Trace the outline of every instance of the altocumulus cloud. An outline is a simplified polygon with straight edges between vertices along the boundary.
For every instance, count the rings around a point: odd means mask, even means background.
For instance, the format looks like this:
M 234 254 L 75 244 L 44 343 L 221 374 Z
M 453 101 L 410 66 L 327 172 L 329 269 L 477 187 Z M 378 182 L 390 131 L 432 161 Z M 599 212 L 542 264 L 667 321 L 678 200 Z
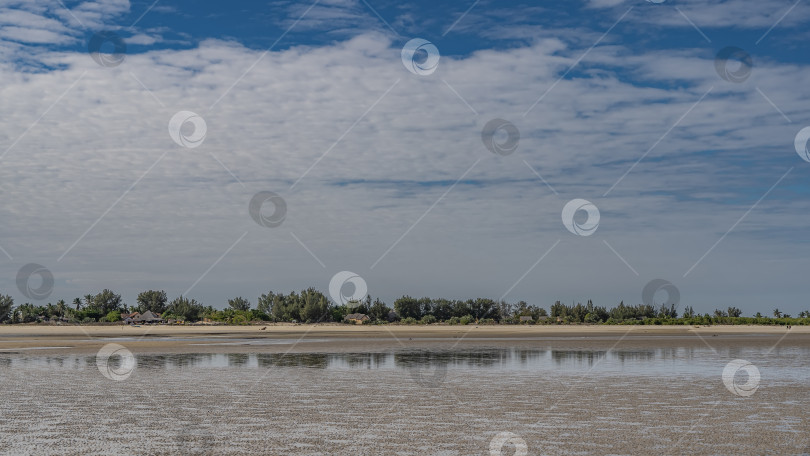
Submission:
M 363 32 L 327 45 L 302 45 L 264 54 L 234 41 L 208 39 L 188 49 L 163 49 L 131 54 L 117 68 L 100 67 L 85 53 L 41 49 L 35 55 L 55 70 L 30 73 L 9 62 L 2 66 L 4 122 L 0 126 L 0 218 L 0 244 L 14 259 L 2 259 L 2 291 L 13 292 L 13 278 L 22 263 L 37 262 L 50 268 L 56 279 L 53 297 L 66 299 L 106 287 L 121 291 L 131 303 L 139 290 L 159 287 L 176 296 L 217 263 L 191 293 L 207 304 L 222 305 L 225 297 L 316 286 L 325 291 L 334 272 L 351 269 L 364 278 L 372 295 L 390 299 L 409 292 L 456 297 L 488 296 L 530 300 L 545 306 L 557 299 L 594 299 L 597 303 L 640 302 L 642 288 L 651 278 L 662 277 L 678 285 L 684 305 L 734 305 L 754 311 L 766 296 L 776 295 L 788 305 L 803 292 L 798 272 L 808 267 L 807 245 L 801 235 L 808 207 L 801 181 L 807 172 L 792 147 L 808 99 L 801 89 L 808 66 L 761 59 L 746 84 L 729 84 L 716 76 L 713 51 L 691 48 L 637 52 L 615 41 L 590 51 L 576 77 L 559 78 L 592 45 L 549 36 L 515 48 L 482 50 L 462 56 L 442 55 L 437 71 L 426 78 L 409 73 L 400 62 L 400 42 L 379 32 Z M 587 238 L 572 236 L 559 221 L 563 205 L 576 197 L 594 202 L 601 214 L 598 232 Z M 192 150 L 178 147 L 166 131 L 169 120 L 178 111 L 192 111 L 206 120 L 206 142 Z M 249 199 L 262 190 L 283 196 L 288 209 L 283 225 L 269 230 L 256 225 L 248 212 Z M 517 151 L 507 156 L 492 155 L 481 142 L 481 130 L 493 118 L 507 119 L 521 131 Z M 53 40 L 78 39 L 72 19 L 59 12 L 53 23 L 30 17 L 28 44 L 41 32 Z M 685 278 L 684 274 L 792 166 L 797 167 Z M 89 7 L 72 10 L 82 22 L 101 21 Z M 330 4 L 313 19 L 345 15 Z M 765 93 L 794 122 L 787 122 L 757 90 Z M 532 265 L 558 240 L 559 244 L 533 269 Z

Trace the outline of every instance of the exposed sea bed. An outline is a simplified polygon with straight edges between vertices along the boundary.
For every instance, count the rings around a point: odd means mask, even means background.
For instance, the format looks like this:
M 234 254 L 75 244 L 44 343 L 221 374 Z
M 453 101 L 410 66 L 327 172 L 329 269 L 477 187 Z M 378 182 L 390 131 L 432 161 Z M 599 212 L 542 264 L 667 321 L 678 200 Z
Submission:
M 500 432 L 511 432 L 525 442 L 530 454 L 807 454 L 810 447 L 809 419 L 810 387 L 806 347 L 784 347 L 774 353 L 746 347 L 718 352 L 682 348 L 612 349 L 589 350 L 517 350 L 467 347 L 461 350 L 290 354 L 266 353 L 137 355 L 137 367 L 124 381 L 113 381 L 100 374 L 93 357 L 78 355 L 41 356 L 33 352 L 0 354 L 0 378 L 6 394 L 0 413 L 0 449 L 3 454 L 144 454 L 167 455 L 194 454 L 346 454 L 453 455 L 490 454 L 490 443 Z M 733 356 L 745 356 L 759 366 L 762 376 L 758 390 L 750 397 L 737 396 L 726 389 L 720 377 L 724 366 Z M 506 444 L 503 454 L 512 454 L 512 445 Z

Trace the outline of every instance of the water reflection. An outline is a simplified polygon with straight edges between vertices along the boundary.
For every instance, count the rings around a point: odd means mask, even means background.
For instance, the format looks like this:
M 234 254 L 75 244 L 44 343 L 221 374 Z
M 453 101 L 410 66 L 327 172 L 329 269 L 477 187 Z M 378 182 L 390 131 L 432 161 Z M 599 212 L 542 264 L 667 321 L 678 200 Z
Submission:
M 795 359 L 806 359 L 810 349 L 802 348 L 786 348 L 780 351 L 781 357 L 739 348 L 726 349 L 723 353 L 714 353 L 708 349 L 689 347 L 669 347 L 663 348 L 602 350 L 520 349 L 505 349 L 495 348 L 460 350 L 428 350 L 363 353 L 203 353 L 136 355 L 138 369 L 155 370 L 167 370 L 197 368 L 227 369 L 263 368 L 362 369 L 393 369 L 408 370 L 421 379 L 443 376 L 448 370 L 479 369 L 542 372 L 590 371 L 661 375 L 717 374 L 729 359 L 743 357 L 750 359 L 762 368 L 784 369 L 797 368 L 805 374 L 810 370 L 809 366 L 796 366 Z M 42 356 L 24 352 L 0 352 L 0 371 L 17 368 L 74 369 L 95 369 L 96 356 Z
M 552 358 L 556 365 L 577 364 L 587 364 L 589 367 L 594 365 L 595 362 L 600 360 L 605 357 L 607 351 L 594 351 L 572 350 L 554 350 L 550 353 Z

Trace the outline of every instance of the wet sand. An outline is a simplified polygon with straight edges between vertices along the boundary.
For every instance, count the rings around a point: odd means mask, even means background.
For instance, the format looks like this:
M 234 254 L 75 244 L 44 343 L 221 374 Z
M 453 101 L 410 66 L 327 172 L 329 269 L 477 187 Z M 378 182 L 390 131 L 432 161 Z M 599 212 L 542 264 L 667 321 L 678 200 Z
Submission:
M 94 368 L 74 370 L 15 369 L 2 377 L 6 397 L 0 417 L 0 444 L 3 454 L 74 455 L 229 455 L 256 454 L 281 455 L 489 455 L 491 440 L 504 431 L 520 437 L 532 455 L 606 454 L 637 455 L 695 454 L 716 455 L 806 454 L 809 448 L 807 415 L 810 393 L 807 383 L 783 382 L 764 384 L 753 397 L 737 397 L 724 388 L 718 377 L 697 378 L 685 375 L 650 376 L 548 375 L 541 373 L 486 371 L 449 371 L 432 385 L 419 384 L 406 370 L 327 370 L 277 367 L 266 369 L 207 369 L 194 367 L 168 371 L 138 368 L 128 380 L 117 382 L 103 378 Z
M 669 454 L 723 455 L 810 454 L 810 361 L 810 328 L 757 327 L 537 326 L 415 326 L 282 325 L 225 327 L 52 327 L 32 326 L 0 326 L 0 381 L 6 395 L 0 411 L 0 454 L 150 455 L 291 455 L 513 455 L 513 443 L 493 453 L 490 447 L 499 434 L 509 436 L 531 455 L 604 454 L 624 455 Z M 380 368 L 362 364 L 340 368 L 320 368 L 275 362 L 249 367 L 239 364 L 249 353 L 275 360 L 297 353 L 397 353 L 418 350 L 479 352 L 495 348 L 547 350 L 553 361 L 539 369 L 521 370 L 494 364 Z M 720 374 L 731 358 L 746 357 L 760 367 L 763 377 L 754 395 L 745 397 L 731 393 L 724 385 Z M 137 368 L 119 382 L 100 374 L 94 354 L 109 342 L 120 343 L 139 357 Z M 191 364 L 165 365 L 151 361 L 165 354 L 225 353 L 238 362 L 216 367 Z M 557 362 L 552 352 L 572 355 Z M 619 369 L 601 369 L 611 363 Z
M 530 347 L 541 343 L 570 346 L 599 346 L 619 342 L 624 346 L 653 344 L 657 346 L 675 345 L 720 346 L 742 342 L 766 345 L 787 340 L 795 344 L 810 344 L 810 327 L 795 326 L 789 330 L 780 326 L 589 326 L 525 325 L 459 326 L 437 325 L 363 325 L 327 324 L 311 325 L 270 324 L 261 326 L 167 326 L 161 325 L 136 327 L 119 325 L 99 326 L 0 325 L 0 352 L 35 350 L 43 354 L 92 352 L 107 342 L 119 342 L 135 353 L 233 352 L 261 350 L 271 352 L 335 352 L 381 350 L 412 347 L 456 347 L 482 344 L 509 347 Z

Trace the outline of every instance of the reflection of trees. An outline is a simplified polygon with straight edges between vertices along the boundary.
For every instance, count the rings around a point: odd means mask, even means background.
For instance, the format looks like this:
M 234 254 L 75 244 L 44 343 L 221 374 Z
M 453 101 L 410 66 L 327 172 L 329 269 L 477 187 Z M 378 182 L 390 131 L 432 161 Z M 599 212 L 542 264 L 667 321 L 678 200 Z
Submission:
M 546 351 L 533 349 L 487 349 L 483 350 L 437 351 L 397 352 L 393 354 L 395 366 L 409 368 L 417 366 L 424 367 L 448 366 L 461 367 L 490 367 L 505 363 L 514 359 L 518 360 L 522 364 L 526 364 L 539 361 Z
M 338 365 L 344 365 L 351 368 L 365 368 L 369 369 L 378 367 L 385 363 L 389 355 L 385 353 L 350 353 L 346 354 L 335 354 L 329 355 L 330 361 L 337 362 Z
M 171 355 L 167 361 L 169 365 L 180 368 L 187 367 L 191 367 L 211 362 L 212 358 L 212 354 L 196 353 L 191 354 Z
M 244 353 L 232 353 L 228 355 L 228 366 L 235 366 L 239 367 L 247 365 L 249 360 L 250 354 Z
M 590 366 L 595 362 L 606 356 L 607 351 L 581 350 L 552 350 L 551 353 L 552 359 L 558 364 L 568 363 L 572 362 L 580 364 L 586 363 Z
M 325 354 L 311 353 L 301 354 L 257 354 L 258 367 L 268 368 L 275 367 L 300 367 L 319 368 L 323 369 L 327 367 L 329 355 Z
M 516 349 L 512 351 L 515 358 L 519 360 L 522 365 L 532 364 L 536 364 L 541 362 L 541 358 L 546 354 L 546 350 L 530 349 Z
M 655 350 L 621 350 L 619 351 L 613 351 L 612 354 L 613 358 L 616 359 L 622 363 L 626 361 L 647 361 L 656 359 L 656 354 Z

